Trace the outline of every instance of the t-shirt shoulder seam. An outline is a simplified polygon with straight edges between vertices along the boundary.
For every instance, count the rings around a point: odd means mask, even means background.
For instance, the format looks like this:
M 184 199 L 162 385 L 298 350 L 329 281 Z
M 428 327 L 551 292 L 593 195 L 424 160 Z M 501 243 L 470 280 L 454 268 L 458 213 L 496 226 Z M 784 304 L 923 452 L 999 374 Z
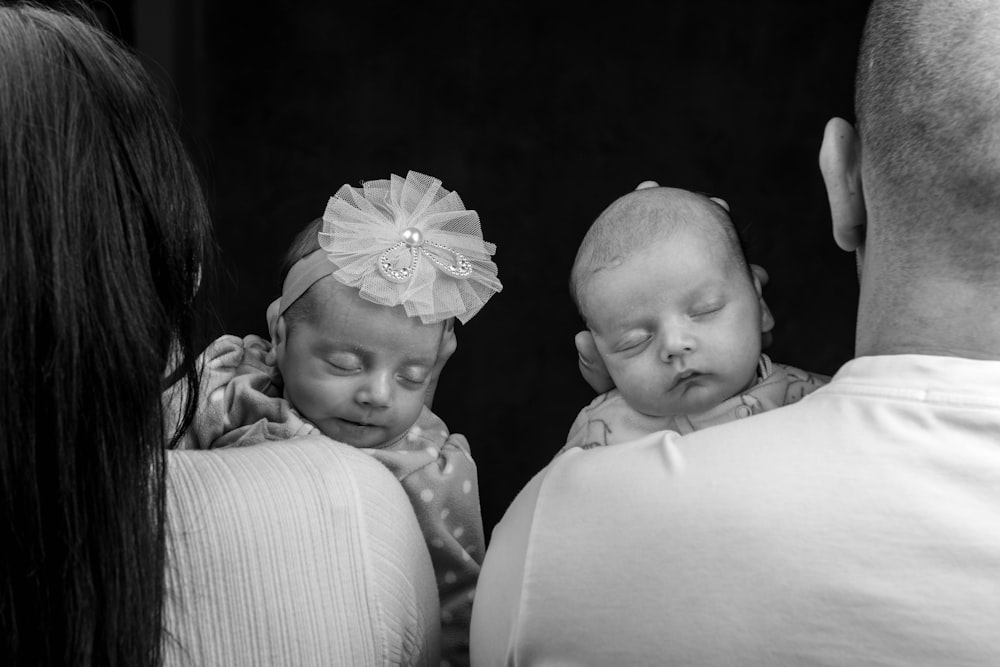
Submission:
M 904 402 L 933 403 L 958 407 L 989 409 L 1000 409 L 1000 398 L 973 393 L 965 393 L 932 388 L 894 387 L 882 385 L 858 383 L 841 380 L 830 384 L 813 393 L 812 396 L 821 396 L 862 397 Z

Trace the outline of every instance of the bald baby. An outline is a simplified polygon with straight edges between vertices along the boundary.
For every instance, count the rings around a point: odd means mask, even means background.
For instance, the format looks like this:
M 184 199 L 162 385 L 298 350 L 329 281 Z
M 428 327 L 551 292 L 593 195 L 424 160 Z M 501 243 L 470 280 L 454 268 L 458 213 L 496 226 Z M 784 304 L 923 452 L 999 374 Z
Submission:
M 726 208 L 717 200 L 686 190 L 667 187 L 645 186 L 616 199 L 595 220 L 581 242 L 570 274 L 570 291 L 582 317 L 588 322 L 587 297 L 587 286 L 594 275 L 608 268 L 619 266 L 629 258 L 668 240 L 681 229 L 704 236 L 718 252 L 717 260 L 732 269 L 745 273 L 748 280 L 753 280 L 740 238 Z
M 746 260 L 740 239 L 723 201 L 680 189 L 645 184 L 616 200 L 599 215 L 583 239 L 571 272 L 571 290 L 588 329 L 575 338 L 583 369 L 601 369 L 612 385 L 578 414 L 562 451 L 617 444 L 665 430 L 686 433 L 789 404 L 824 384 L 826 378 L 773 362 L 762 353 L 763 336 L 774 324 L 762 296 L 760 279 Z

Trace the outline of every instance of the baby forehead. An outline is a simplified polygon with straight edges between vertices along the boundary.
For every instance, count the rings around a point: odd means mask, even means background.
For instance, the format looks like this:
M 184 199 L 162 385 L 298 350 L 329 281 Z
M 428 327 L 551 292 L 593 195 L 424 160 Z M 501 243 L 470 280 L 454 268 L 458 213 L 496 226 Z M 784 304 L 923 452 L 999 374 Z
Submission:
M 621 313 L 648 307 L 660 309 L 670 305 L 687 304 L 723 294 L 731 294 L 743 289 L 746 278 L 743 271 L 739 270 L 714 249 L 699 248 L 697 243 L 682 249 L 672 245 L 670 251 L 655 245 L 592 272 L 582 284 L 579 294 L 579 304 L 586 317 L 610 313 Z
M 724 271 L 741 266 L 742 248 L 734 231 L 731 235 L 727 229 L 728 221 L 721 221 L 710 215 L 648 219 L 643 223 L 622 225 L 615 234 L 621 234 L 616 238 L 593 239 L 593 246 L 582 253 L 578 268 L 583 279 L 608 271 L 623 271 L 654 258 L 659 262 L 671 262 L 698 259 L 698 266 L 703 269 L 718 269 Z
M 372 350 L 383 349 L 395 350 L 406 349 L 411 351 L 424 349 L 436 352 L 445 328 L 444 321 L 425 325 L 419 318 L 408 316 L 403 306 L 391 306 L 374 303 L 361 297 L 358 290 L 342 284 L 329 276 L 316 285 L 319 289 L 311 296 L 314 307 L 312 322 L 320 337 L 331 343 L 338 342 Z
M 689 219 L 680 221 L 674 221 L 623 247 L 620 255 L 610 258 L 606 265 L 626 265 L 634 261 L 656 257 L 666 260 L 672 258 L 695 255 L 704 262 L 724 268 L 732 265 L 732 258 L 738 247 L 732 244 L 722 225 L 710 221 Z
M 663 292 L 691 292 L 741 281 L 743 273 L 721 248 L 718 243 L 713 243 L 698 235 L 683 233 L 674 238 L 657 240 L 630 254 L 615 258 L 600 267 L 595 267 L 587 278 L 585 291 L 589 293 L 628 292 L 636 295 Z
M 732 228 L 732 221 L 724 208 L 707 197 L 686 191 L 658 188 L 653 190 L 638 191 L 617 200 L 602 213 L 595 222 L 594 227 L 603 230 L 602 236 L 619 239 L 624 247 L 642 248 L 652 242 L 669 238 L 680 231 L 714 240 L 724 240 Z

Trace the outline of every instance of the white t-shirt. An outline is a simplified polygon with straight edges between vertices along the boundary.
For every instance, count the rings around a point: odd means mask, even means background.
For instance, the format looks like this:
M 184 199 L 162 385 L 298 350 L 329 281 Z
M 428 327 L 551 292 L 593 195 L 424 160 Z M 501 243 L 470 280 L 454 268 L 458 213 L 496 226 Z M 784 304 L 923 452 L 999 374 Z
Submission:
M 656 434 L 616 447 L 571 451 L 555 460 L 526 486 L 492 534 L 472 614 L 473 665 L 647 665 L 1000 665 L 1000 362 L 912 355 L 858 358 L 845 365 L 827 385 L 793 405 L 684 436 Z

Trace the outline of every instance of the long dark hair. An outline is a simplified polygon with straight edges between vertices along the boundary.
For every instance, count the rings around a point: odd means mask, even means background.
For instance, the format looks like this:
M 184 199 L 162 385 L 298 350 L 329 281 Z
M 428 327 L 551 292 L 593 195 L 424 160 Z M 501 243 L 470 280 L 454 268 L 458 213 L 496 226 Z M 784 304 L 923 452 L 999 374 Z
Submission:
M 198 393 L 191 347 L 195 295 L 204 254 L 210 247 L 210 223 L 198 180 L 149 76 L 126 49 L 84 17 L 24 5 L 0 8 L 0 394 L 0 528 L 2 584 L 0 591 L 0 664 L 99 664 L 152 665 L 160 662 L 163 625 L 165 548 L 165 451 L 172 434 L 164 435 L 161 395 L 168 369 L 188 383 L 182 428 L 189 422 Z

